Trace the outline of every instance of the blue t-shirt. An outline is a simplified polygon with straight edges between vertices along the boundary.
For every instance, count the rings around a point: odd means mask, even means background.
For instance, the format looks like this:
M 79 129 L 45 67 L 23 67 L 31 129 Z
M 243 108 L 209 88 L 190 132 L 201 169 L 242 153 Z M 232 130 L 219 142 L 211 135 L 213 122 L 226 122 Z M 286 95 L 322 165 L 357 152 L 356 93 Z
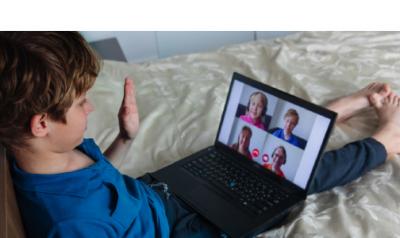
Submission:
M 78 148 L 96 162 L 90 166 L 76 171 L 50 175 L 34 174 L 27 173 L 18 168 L 14 160 L 12 164 L 11 170 L 19 206 L 28 237 L 94 237 L 98 238 L 107 237 L 169 237 L 169 226 L 163 203 L 158 195 L 144 183 L 122 174 L 111 165 L 103 155 L 98 147 L 92 139 L 85 139 Z
M 284 136 L 284 130 L 282 129 L 278 129 L 272 133 L 274 134 L 273 135 L 290 143 L 291 144 L 299 147 L 300 146 L 299 143 L 298 139 L 292 134 L 287 141 Z

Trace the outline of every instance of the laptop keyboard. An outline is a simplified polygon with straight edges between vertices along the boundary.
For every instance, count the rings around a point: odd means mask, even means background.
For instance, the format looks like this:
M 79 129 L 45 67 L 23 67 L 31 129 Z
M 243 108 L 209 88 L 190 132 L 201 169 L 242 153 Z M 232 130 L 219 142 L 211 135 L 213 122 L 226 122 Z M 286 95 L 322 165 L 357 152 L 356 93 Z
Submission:
M 221 190 L 227 193 L 243 207 L 254 214 L 261 215 L 269 209 L 288 197 L 288 194 L 284 191 L 274 182 L 266 178 L 261 179 L 253 173 L 235 163 L 235 161 L 214 150 L 208 154 L 193 160 L 183 165 L 183 167 L 193 175 L 209 182 Z

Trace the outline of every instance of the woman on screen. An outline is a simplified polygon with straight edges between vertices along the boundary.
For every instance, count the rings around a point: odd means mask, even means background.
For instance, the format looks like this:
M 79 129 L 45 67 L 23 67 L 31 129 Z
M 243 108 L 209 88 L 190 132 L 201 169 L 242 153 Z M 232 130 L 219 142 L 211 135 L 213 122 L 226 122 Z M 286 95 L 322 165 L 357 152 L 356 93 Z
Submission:
M 252 158 L 251 154 L 249 150 L 250 141 L 251 139 L 252 133 L 251 129 L 247 126 L 243 126 L 243 127 L 238 137 L 238 139 L 237 143 L 231 145 L 231 148 L 235 150 L 241 154 L 246 156 L 247 158 L 252 160 Z
M 286 163 L 286 151 L 284 147 L 283 146 L 279 146 L 275 148 L 272 154 L 272 163 L 268 163 L 264 164 L 264 167 L 272 171 L 278 175 L 282 177 L 286 177 L 280 167 Z

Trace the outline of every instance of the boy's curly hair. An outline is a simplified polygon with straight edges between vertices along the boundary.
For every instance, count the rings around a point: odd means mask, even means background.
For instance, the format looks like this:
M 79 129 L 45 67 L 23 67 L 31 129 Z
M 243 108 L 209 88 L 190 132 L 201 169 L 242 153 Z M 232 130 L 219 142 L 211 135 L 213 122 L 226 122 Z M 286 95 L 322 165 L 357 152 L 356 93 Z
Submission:
M 73 100 L 92 87 L 100 69 L 100 63 L 98 57 L 79 33 L 75 32 L 0 32 L 0 143 L 8 149 L 26 146 L 26 139 L 31 138 L 30 122 L 33 116 L 37 114 L 47 113 L 51 119 L 66 123 L 65 114 L 72 104 Z

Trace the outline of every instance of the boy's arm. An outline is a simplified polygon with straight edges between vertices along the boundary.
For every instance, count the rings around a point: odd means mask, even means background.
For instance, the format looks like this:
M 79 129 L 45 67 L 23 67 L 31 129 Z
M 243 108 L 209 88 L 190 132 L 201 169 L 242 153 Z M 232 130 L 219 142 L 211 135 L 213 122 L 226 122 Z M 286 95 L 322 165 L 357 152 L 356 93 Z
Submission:
M 73 219 L 65 220 L 59 223 L 55 224 L 48 234 L 47 238 L 60 238 L 81 237 L 87 237 L 106 238 L 119 237 L 116 228 L 102 221 L 96 220 L 88 220 L 76 218 L 77 219 Z
M 117 159 L 118 158 L 122 158 L 127 152 L 130 146 L 133 141 L 133 139 L 124 139 L 119 133 L 118 135 L 111 144 L 104 152 L 104 156 L 111 162 Z
M 118 115 L 119 125 L 120 131 L 118 135 L 109 147 L 105 150 L 104 155 L 111 161 L 112 161 L 125 155 L 129 148 L 139 128 L 139 116 L 136 103 L 134 85 L 132 79 L 125 78 L 124 91 L 124 95 L 123 99 Z

